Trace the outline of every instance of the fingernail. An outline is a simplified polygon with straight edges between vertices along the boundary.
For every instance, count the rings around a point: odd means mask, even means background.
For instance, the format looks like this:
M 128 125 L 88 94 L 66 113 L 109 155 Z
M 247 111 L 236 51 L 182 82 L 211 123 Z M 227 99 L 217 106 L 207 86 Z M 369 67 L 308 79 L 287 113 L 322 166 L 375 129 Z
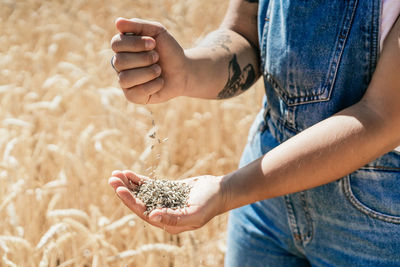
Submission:
M 158 58 L 158 53 L 157 52 L 153 52 L 152 54 L 152 58 L 153 62 L 157 62 Z
M 112 175 L 116 175 L 119 171 L 120 170 L 114 170 L 112 173 Z
M 118 189 L 118 187 L 116 191 L 115 189 L 116 194 L 120 197 L 122 197 Z
M 153 67 L 156 73 L 159 74 L 161 73 L 161 67 L 159 65 L 155 64 L 154 63 Z
M 152 49 L 153 47 L 153 41 L 148 39 L 146 40 L 145 41 L 145 48 L 148 49 Z
M 119 18 L 115 19 L 115 24 L 118 20 L 125 19 L 123 17 L 117 17 Z
M 153 216 L 155 217 L 150 218 L 150 221 L 155 222 L 161 222 L 162 216 L 160 215 L 156 215 L 158 216 Z

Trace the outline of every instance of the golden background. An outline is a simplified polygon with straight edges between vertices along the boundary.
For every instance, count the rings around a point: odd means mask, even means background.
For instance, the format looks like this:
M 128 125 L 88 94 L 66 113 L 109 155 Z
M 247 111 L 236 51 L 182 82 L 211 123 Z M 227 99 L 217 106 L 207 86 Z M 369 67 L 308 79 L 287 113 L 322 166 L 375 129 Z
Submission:
M 110 66 L 111 51 L 110 40 L 116 32 L 114 22 L 117 17 L 135 17 L 161 21 L 184 47 L 190 47 L 208 32 L 217 28 L 223 17 L 228 1 L 195 0 L 155 1 L 142 0 L 100 1 L 11 1 L 0 0 L 0 244 L 0 266 L 222 266 L 225 247 L 226 215 L 219 216 L 197 231 L 172 235 L 143 222 L 129 211 L 117 198 L 106 182 L 114 169 L 130 169 L 143 174 L 149 174 L 149 168 L 154 167 L 154 176 L 171 179 L 176 179 L 205 174 L 221 175 L 235 169 L 246 141 L 249 127 L 261 104 L 262 86 L 257 85 L 241 96 L 225 101 L 212 101 L 184 98 L 175 99 L 164 104 L 147 106 L 135 105 L 126 101 L 118 84 L 116 75 Z M 156 145 L 152 151 L 148 149 L 155 141 L 147 136 L 152 129 L 152 119 L 156 124 L 158 138 L 169 140 Z

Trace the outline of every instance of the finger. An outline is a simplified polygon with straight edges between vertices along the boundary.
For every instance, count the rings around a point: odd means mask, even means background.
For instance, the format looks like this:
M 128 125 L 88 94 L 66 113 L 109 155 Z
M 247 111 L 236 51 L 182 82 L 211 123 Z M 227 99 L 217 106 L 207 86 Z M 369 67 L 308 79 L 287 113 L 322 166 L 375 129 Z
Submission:
M 142 35 L 155 37 L 159 34 L 165 31 L 165 27 L 161 24 L 157 22 L 139 19 L 138 18 L 128 19 L 122 18 L 118 18 L 115 23 L 116 25 L 117 30 L 121 32 L 122 33 L 133 33 L 137 35 Z
M 141 175 L 135 173 L 129 170 L 124 170 L 123 172 L 126 178 L 130 180 L 133 183 L 139 185 L 145 182 L 146 181 L 151 180 L 148 177 Z
M 148 104 L 156 104 L 164 102 L 174 97 L 169 94 L 170 93 L 163 90 L 159 90 L 154 93 L 151 94 L 148 100 Z
M 114 52 L 136 52 L 149 51 L 155 48 L 156 44 L 155 40 L 151 37 L 147 36 L 141 36 L 129 35 L 117 34 L 112 38 L 111 43 L 111 47 Z
M 143 219 L 146 220 L 144 213 L 146 211 L 146 207 L 143 202 L 142 203 L 139 199 L 135 198 L 131 191 L 130 191 L 125 187 L 121 186 L 123 187 L 119 187 L 115 190 L 118 196 L 127 207 Z
M 154 64 L 148 67 L 144 67 L 135 69 L 131 69 L 122 71 L 118 74 L 119 78 L 119 82 L 121 87 L 126 89 L 135 86 L 148 82 L 160 76 L 161 72 L 161 68 L 158 64 Z
M 183 209 L 176 209 L 176 210 L 168 208 L 169 209 L 156 209 L 152 211 L 149 215 L 149 221 L 172 227 L 198 227 L 200 223 L 200 218 L 196 215 L 197 211 L 195 207 L 187 207 Z
M 111 65 L 114 70 L 118 73 L 119 73 L 119 70 L 115 67 L 114 62 L 115 60 L 114 59 L 115 55 L 113 55 L 111 59 Z
M 112 176 L 115 177 L 116 177 L 122 181 L 124 186 L 132 190 L 136 188 L 133 184 L 129 182 L 129 180 L 122 171 L 116 170 L 112 172 Z
M 149 66 L 157 62 L 159 58 L 159 57 L 158 53 L 154 50 L 153 50 L 149 52 L 133 53 L 125 53 L 127 52 L 116 53 L 113 57 L 112 65 L 117 69 L 118 69 L 118 72 L 125 70 Z
M 126 185 L 124 183 L 120 178 L 116 177 L 110 177 L 108 181 L 108 183 L 114 190 L 115 191 L 118 187 L 122 187 Z
M 137 104 L 145 104 L 149 103 L 151 96 L 161 90 L 164 84 L 164 79 L 160 77 L 157 78 L 147 83 L 146 83 L 127 89 L 123 89 L 126 98 L 130 101 Z
M 177 227 L 165 226 L 160 226 L 154 225 L 166 231 L 171 234 L 178 234 L 183 232 L 197 229 L 199 227 Z

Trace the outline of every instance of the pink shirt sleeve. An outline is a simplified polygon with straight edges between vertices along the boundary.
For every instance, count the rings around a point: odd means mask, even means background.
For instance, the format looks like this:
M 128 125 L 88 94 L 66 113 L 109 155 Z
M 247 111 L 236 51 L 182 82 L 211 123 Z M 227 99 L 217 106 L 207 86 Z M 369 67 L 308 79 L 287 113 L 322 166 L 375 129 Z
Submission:
M 386 37 L 396 20 L 399 16 L 400 12 L 400 0 L 382 0 L 382 9 L 380 29 L 380 47 L 381 51 Z

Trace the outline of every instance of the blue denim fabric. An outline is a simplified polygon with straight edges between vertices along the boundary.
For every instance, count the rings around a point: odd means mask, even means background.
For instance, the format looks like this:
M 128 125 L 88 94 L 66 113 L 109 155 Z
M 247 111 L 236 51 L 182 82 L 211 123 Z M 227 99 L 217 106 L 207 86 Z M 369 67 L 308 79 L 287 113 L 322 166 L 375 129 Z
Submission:
M 262 70 L 264 78 L 266 94 L 264 105 L 250 129 L 248 144 L 243 153 L 240 166 L 244 166 L 304 129 L 359 101 L 369 84 L 379 56 L 379 28 L 381 0 L 361 1 L 354 0 L 310 1 L 291 0 L 279 1 L 272 0 L 259 2 L 259 34 Z M 262 201 L 234 210 L 230 213 L 228 231 L 228 247 L 225 266 L 400 266 L 400 152 L 392 151 L 339 180 L 310 190 Z

